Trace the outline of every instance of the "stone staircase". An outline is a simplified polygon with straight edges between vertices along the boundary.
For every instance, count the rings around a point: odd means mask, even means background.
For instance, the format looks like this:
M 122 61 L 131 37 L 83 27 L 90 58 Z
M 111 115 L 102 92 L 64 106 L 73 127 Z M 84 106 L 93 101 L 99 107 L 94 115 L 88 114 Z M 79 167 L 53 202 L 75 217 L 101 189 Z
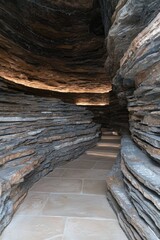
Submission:
M 126 238 L 118 223 L 117 219 L 106 199 L 106 177 L 111 168 L 114 163 L 116 155 L 118 151 L 120 141 L 120 137 L 109 131 L 103 130 L 103 134 L 102 137 L 108 137 L 108 139 L 104 139 L 97 143 L 95 147 L 91 149 L 74 161 L 70 161 L 66 164 L 59 167 L 35 184 L 30 190 L 25 200 L 18 210 L 9 226 L 5 230 L 0 238 L 0 240 L 26 240 L 30 239 L 35 240 L 53 239 L 58 240 L 111 240 L 126 240 Z

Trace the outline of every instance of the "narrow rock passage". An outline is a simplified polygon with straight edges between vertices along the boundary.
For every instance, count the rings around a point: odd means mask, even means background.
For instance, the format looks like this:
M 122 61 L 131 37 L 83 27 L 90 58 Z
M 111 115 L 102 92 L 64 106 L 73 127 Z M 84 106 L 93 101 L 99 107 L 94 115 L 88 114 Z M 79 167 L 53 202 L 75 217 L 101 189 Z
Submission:
M 59 167 L 35 184 L 30 190 L 25 200 L 18 210 L 9 226 L 5 230 L 0 238 L 0 240 L 68 240 L 125 240 L 127 239 L 118 224 L 117 218 L 108 203 L 106 197 L 106 184 L 105 180 L 108 172 L 111 168 L 117 154 L 120 142 L 120 137 L 113 132 L 107 131 L 104 128 L 101 140 L 95 147 L 89 150 L 79 158 L 65 165 Z

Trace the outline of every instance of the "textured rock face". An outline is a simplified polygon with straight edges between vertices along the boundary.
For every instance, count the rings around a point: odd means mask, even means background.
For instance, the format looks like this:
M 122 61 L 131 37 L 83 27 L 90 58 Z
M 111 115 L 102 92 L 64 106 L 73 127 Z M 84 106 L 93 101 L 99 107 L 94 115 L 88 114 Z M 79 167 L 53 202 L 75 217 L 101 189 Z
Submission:
M 125 136 L 122 140 L 121 145 L 121 155 L 118 157 L 116 165 L 110 174 L 107 178 L 108 192 L 108 198 L 115 211 L 117 214 L 120 224 L 126 233 L 129 239 L 135 240 L 158 240 L 160 236 L 160 222 L 159 217 L 160 211 L 159 188 L 159 180 L 160 168 L 136 146 L 133 142 L 129 137 Z
M 111 90 L 109 99 L 110 105 L 109 103 L 110 114 L 110 118 L 109 123 L 110 127 L 117 128 L 117 130 L 124 129 L 125 129 L 129 127 L 128 122 L 129 118 L 128 115 L 128 111 L 126 106 L 120 105 L 119 100 L 115 93 L 112 91 Z
M 136 0 L 120 0 L 112 17 L 112 21 L 113 23 L 109 31 L 107 38 L 107 43 L 108 57 L 106 63 L 106 67 L 107 73 L 113 77 L 116 73 L 119 68 L 119 63 L 124 54 L 127 50 L 131 42 L 137 35 L 139 33 L 150 23 L 160 10 L 159 0 L 140 0 L 142 1 Z
M 131 137 L 125 136 L 122 138 L 121 149 L 117 164 L 110 175 L 107 180 L 108 190 L 108 197 L 113 207 L 117 214 L 120 223 L 127 235 L 129 239 L 135 240 L 156 240 L 160 239 L 160 177 L 160 91 L 160 57 L 159 53 L 160 31 L 160 14 L 158 14 L 154 20 L 134 39 L 121 61 L 120 68 L 114 81 L 121 102 L 126 102 L 128 106 Z
M 94 117 L 94 122 L 95 122 L 99 124 L 101 124 L 101 126 L 105 128 L 109 128 L 110 126 L 110 120 L 111 116 L 110 111 L 110 106 L 87 106 L 88 111 L 89 110 L 93 113 Z
M 100 5 L 101 9 L 102 18 L 104 26 L 105 33 L 106 37 L 107 35 L 112 23 L 111 19 L 115 9 L 118 2 L 118 0 L 99 0 Z
M 137 143 L 142 148 L 155 160 L 160 161 L 160 141 L 159 137 L 160 129 L 160 121 L 159 117 L 160 111 L 160 77 L 159 73 L 160 65 L 159 44 L 160 40 L 160 13 L 145 30 L 137 36 L 137 37 L 132 43 L 130 47 L 121 62 L 120 74 L 124 79 L 124 84 L 129 79 L 133 82 L 134 80 L 135 90 L 132 95 L 128 97 L 128 109 L 130 113 L 130 128 L 133 138 Z
M 105 106 L 89 106 L 86 108 L 93 112 L 94 116 L 94 121 L 97 123 L 101 124 L 101 126 L 108 128 L 110 128 L 118 131 L 119 132 L 123 131 L 123 129 L 128 129 L 129 127 L 128 120 L 129 122 L 128 111 L 126 106 L 122 106 L 119 104 L 119 100 L 116 95 L 112 90 L 109 94 L 109 105 Z
M 160 57 L 159 53 L 160 31 L 160 15 L 156 15 L 160 9 L 160 0 L 106 0 L 92 1 L 58 0 L 54 1 L 48 0 L 22 0 L 10 1 L 1 0 L 0 5 L 1 16 L 0 41 L 1 86 L 0 105 L 0 118 L 1 152 L 0 163 L 1 167 L 0 176 L 0 200 L 2 204 L 0 210 L 0 232 L 7 225 L 20 202 L 25 196 L 28 189 L 33 183 L 53 169 L 55 165 L 60 164 L 68 160 L 75 158 L 96 142 L 99 136 L 99 126 L 93 123 L 93 117 L 91 113 L 82 108 L 64 103 L 57 99 L 46 98 L 46 96 L 52 96 L 60 97 L 66 101 L 79 104 L 107 103 L 109 98 L 107 94 L 111 87 L 109 80 L 112 80 L 113 88 L 117 93 L 118 99 L 111 91 L 110 98 L 110 106 L 99 109 L 95 107 L 90 107 L 97 117 L 96 122 L 102 120 L 106 123 L 125 127 L 127 119 L 126 105 L 129 112 L 129 124 L 131 136 L 125 135 L 122 140 L 121 149 L 115 166 L 107 179 L 108 193 L 108 198 L 117 214 L 120 223 L 130 240 L 160 240 L 160 183 L 159 179 L 160 173 Z M 30 95 L 19 93 L 15 88 L 23 89 L 25 84 L 25 92 L 31 91 L 44 97 L 34 97 Z M 104 35 L 101 21 L 103 21 L 106 37 L 107 55 L 103 47 Z M 103 63 L 107 56 L 106 67 L 107 75 L 103 68 Z M 10 84 L 3 82 L 1 78 L 9 80 Z
M 10 88 L 1 79 L 0 86 L 0 137 L 1 141 L 0 150 L 0 200 L 1 204 L 0 211 L 0 233 L 10 221 L 12 216 L 34 182 L 38 180 L 49 172 L 53 170 L 54 167 L 65 162 L 76 158 L 87 149 L 95 144 L 99 138 L 99 130 L 100 126 L 94 123 L 92 119 L 93 115 L 84 108 L 69 104 L 65 104 L 60 100 L 51 98 L 39 97 L 24 94 Z
M 1 48 L 0 52 L 1 72 L 1 77 L 27 86 L 40 89 L 46 89 L 59 92 L 86 93 L 104 93 L 111 89 L 110 83 L 106 78 L 104 67 L 105 54 L 103 29 L 100 11 L 100 7 L 98 3 L 94 5 L 92 0 L 84 1 L 57 1 L 42 0 L 32 1 L 26 0 L 8 1 L 2 0 L 0 3 L 1 25 L 0 32 L 0 42 Z

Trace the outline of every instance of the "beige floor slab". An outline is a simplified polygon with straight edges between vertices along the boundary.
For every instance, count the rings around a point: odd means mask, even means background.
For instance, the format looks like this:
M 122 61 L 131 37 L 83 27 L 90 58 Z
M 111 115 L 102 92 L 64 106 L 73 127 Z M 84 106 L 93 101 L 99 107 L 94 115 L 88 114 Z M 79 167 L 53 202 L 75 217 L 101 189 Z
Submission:
M 35 216 L 40 215 L 42 214 L 42 210 L 45 205 L 46 201 L 47 202 L 49 195 L 50 194 L 43 193 L 39 193 L 29 192 L 23 203 L 21 204 L 19 209 L 17 210 L 16 214 L 27 215 L 31 215 Z
M 107 140 L 120 139 L 121 137 L 116 135 L 110 136 L 106 135 L 102 135 L 101 139 L 103 140 L 106 139 L 104 140 L 108 139 Z
M 91 150 L 93 151 L 89 151 L 85 152 L 89 155 L 93 156 L 97 156 L 110 157 L 115 158 L 117 155 L 117 153 L 113 152 L 107 152 L 107 153 L 104 151 L 95 151 Z
M 115 160 L 109 160 L 105 161 L 97 161 L 94 166 L 94 169 L 104 169 L 109 170 L 113 167 Z
M 83 191 L 84 194 L 89 194 L 102 195 L 106 195 L 107 186 L 106 185 L 106 181 L 104 180 L 84 180 Z
M 94 161 L 92 162 L 98 161 L 102 161 L 106 159 L 106 157 L 100 156 L 93 156 L 85 154 L 81 155 L 77 160 L 82 161 L 80 162 L 85 161 Z
M 87 161 L 75 160 L 73 161 L 72 161 L 66 164 L 61 166 L 60 168 L 64 168 L 79 169 L 89 169 L 93 168 L 94 165 L 96 161 L 89 161 L 85 160 Z
M 63 240 L 127 240 L 127 239 L 125 235 L 118 225 L 117 221 L 99 220 L 81 219 L 72 218 L 68 219 L 65 229 L 65 232 Z
M 118 144 L 121 142 L 121 139 L 116 137 L 116 140 L 115 138 L 111 139 L 102 139 L 97 143 L 105 143 Z
M 43 215 L 52 216 L 57 216 L 84 217 L 99 218 L 114 219 L 116 218 L 114 213 L 106 199 L 106 198 L 107 197 L 98 195 L 93 197 L 92 195 L 87 195 L 59 194 L 50 194 L 50 196 L 43 210 Z
M 63 176 L 64 178 L 68 178 L 83 179 L 81 178 L 86 179 L 92 179 L 105 180 L 108 172 L 107 170 L 97 169 L 82 169 L 84 170 L 80 169 L 79 170 L 77 169 L 65 169 L 65 173 L 64 171 Z
M 50 177 L 61 177 L 63 175 L 64 171 L 64 170 L 60 168 L 57 168 L 55 169 L 47 175 L 45 176 Z M 65 166 L 65 165 L 64 164 L 64 166 Z
M 105 152 L 106 154 L 109 153 L 117 153 L 118 152 L 118 148 L 112 147 L 113 146 L 104 147 L 100 146 L 96 146 L 96 147 L 90 149 L 85 153 L 89 152 L 93 152 L 91 151 L 96 152 L 94 151 L 101 152 Z
M 64 193 L 80 193 L 82 188 L 82 180 L 78 179 L 67 179 L 51 177 L 44 177 L 46 178 L 42 178 L 41 180 L 34 184 L 30 191 L 43 192 Z
M 119 148 L 120 147 L 120 143 L 116 143 L 104 142 L 98 142 L 97 145 L 99 147 L 103 147 L 104 148 L 108 147 Z
M 103 137 L 107 138 L 103 140 L 95 147 L 85 153 L 77 159 L 69 162 L 57 168 L 39 181 L 30 190 L 28 195 L 14 217 L 11 223 L 6 229 L 0 238 L 0 240 L 84 240 L 127 240 L 127 239 L 117 223 L 116 217 L 106 198 L 106 176 L 114 163 L 118 151 L 115 147 L 120 141 L 120 137 L 107 132 Z
M 102 134 L 113 135 L 113 131 L 108 130 L 108 129 L 103 128 L 101 129 L 102 133 Z
M 0 240 L 47 240 L 51 239 L 58 240 L 62 240 L 64 230 L 65 222 L 65 218 L 59 217 L 43 217 L 37 216 L 39 217 L 23 216 L 17 216 L 19 215 L 15 216 L 10 224 L 4 232 L 0 238 Z

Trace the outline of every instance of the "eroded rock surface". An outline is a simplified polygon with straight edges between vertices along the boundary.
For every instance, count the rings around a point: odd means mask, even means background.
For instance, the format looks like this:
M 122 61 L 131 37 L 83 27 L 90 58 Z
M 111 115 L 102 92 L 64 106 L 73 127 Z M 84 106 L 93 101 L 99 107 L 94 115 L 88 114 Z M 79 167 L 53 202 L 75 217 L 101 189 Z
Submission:
M 107 178 L 108 194 L 108 198 L 112 206 L 117 214 L 120 224 L 126 233 L 129 239 L 137 240 L 138 239 L 159 239 L 160 235 L 160 222 L 159 218 L 160 210 L 159 185 L 158 180 L 159 182 L 160 167 L 158 166 L 141 151 L 132 141 L 129 136 L 123 136 L 121 144 L 121 152 L 117 159 L 117 162 L 112 171 Z M 150 166 L 148 165 L 148 161 L 150 162 Z
M 32 185 L 35 182 L 52 170 L 56 166 L 65 162 L 76 158 L 87 149 L 95 144 L 99 138 L 100 131 L 99 133 L 100 126 L 93 122 L 93 114 L 84 108 L 69 104 L 64 103 L 60 100 L 51 98 L 39 97 L 22 93 L 7 87 L 9 86 L 1 80 L 0 85 L 0 143 L 0 200 L 1 204 L 0 211 L 0 233 L 10 221 L 13 215 L 20 203 L 26 195 L 28 190 Z
M 134 83 L 135 89 L 132 95 L 128 96 L 128 109 L 130 113 L 130 128 L 133 138 L 141 148 L 142 148 L 149 154 L 151 158 L 157 161 L 160 161 L 160 135 L 159 137 L 160 129 L 160 77 L 159 73 L 160 65 L 159 44 L 160 40 L 160 14 L 159 13 L 155 19 L 152 22 L 143 32 L 139 34 L 135 40 L 132 43 L 130 47 L 121 62 L 120 74 L 123 78 L 123 83 L 127 82 L 129 78 Z
M 93 0 L 85 1 L 62 1 L 37 0 L 39 1 L 27 0 L 7 1 L 1 0 L 0 5 L 1 24 L 0 33 L 0 43 L 1 47 L 0 51 L 1 73 L 1 77 L 31 87 L 41 89 L 46 89 L 59 92 L 90 93 L 104 93 L 111 89 L 110 82 L 106 80 L 106 76 L 104 68 L 105 53 L 103 28 L 99 4 L 93 5 Z
M 109 31 L 107 38 L 107 47 L 108 57 L 106 63 L 106 67 L 107 73 L 113 77 L 115 76 L 116 72 L 119 68 L 120 64 L 119 64 L 121 59 L 128 48 L 133 39 L 151 22 L 160 10 L 159 0 L 140 0 L 142 1 L 136 0 L 120 0 L 112 17 L 112 25 Z
M 160 31 L 160 13 L 155 18 L 133 41 L 121 61 L 119 70 L 113 82 L 121 103 L 128 106 L 129 116 L 129 120 L 131 136 L 123 136 L 121 143 L 121 150 L 119 158 L 119 166 L 116 165 L 109 177 L 107 178 L 107 182 L 109 193 L 108 197 L 117 213 L 120 223 L 127 235 L 129 239 L 148 240 L 160 238 L 160 222 L 159 218 L 160 214 L 160 155 L 160 77 L 160 57 L 159 53 Z

